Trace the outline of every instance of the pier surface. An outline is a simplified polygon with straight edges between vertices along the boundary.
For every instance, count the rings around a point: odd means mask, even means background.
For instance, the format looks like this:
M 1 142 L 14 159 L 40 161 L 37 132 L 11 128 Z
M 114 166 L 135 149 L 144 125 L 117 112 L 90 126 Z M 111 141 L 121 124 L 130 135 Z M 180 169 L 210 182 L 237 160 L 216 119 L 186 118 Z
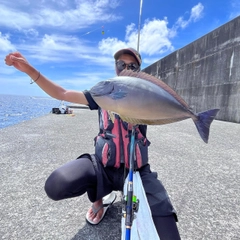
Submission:
M 103 221 L 97 226 L 89 226 L 85 220 L 85 215 L 91 204 L 88 199 L 86 194 L 80 197 L 56 202 L 47 197 L 44 190 L 45 181 L 54 169 L 86 152 L 93 153 L 93 138 L 98 133 L 97 116 L 97 111 L 92 111 L 85 109 L 74 109 L 74 115 L 61 115 L 50 114 L 6 128 L 0 130 L 0 235 L 0 239 L 37 240 L 121 240 L 121 234 L 120 224 L 121 218 L 121 211 L 120 192 L 117 200 L 107 213 Z M 162 181 L 170 196 L 173 204 L 178 214 L 178 226 L 182 240 L 194 240 L 212 239 L 236 240 L 240 237 L 240 152 L 239 148 L 240 138 L 240 124 L 218 121 L 212 122 L 209 143 L 205 144 L 201 139 L 191 119 L 182 122 L 160 126 L 148 126 L 148 137 L 151 142 L 149 158 L 152 170 L 158 172 L 158 178 Z

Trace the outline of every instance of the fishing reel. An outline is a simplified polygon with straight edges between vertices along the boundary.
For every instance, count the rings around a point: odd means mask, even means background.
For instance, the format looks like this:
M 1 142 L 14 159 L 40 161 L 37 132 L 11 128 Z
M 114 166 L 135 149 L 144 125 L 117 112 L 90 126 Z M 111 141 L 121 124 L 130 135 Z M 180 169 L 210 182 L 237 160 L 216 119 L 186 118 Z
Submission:
M 139 199 L 137 199 L 137 198 L 134 194 L 132 197 L 132 220 L 136 217 L 134 213 L 138 212 L 139 206 Z M 127 206 L 128 208 L 127 204 L 128 196 L 124 196 L 123 194 L 122 201 L 123 205 L 122 212 L 122 217 L 126 218 Z

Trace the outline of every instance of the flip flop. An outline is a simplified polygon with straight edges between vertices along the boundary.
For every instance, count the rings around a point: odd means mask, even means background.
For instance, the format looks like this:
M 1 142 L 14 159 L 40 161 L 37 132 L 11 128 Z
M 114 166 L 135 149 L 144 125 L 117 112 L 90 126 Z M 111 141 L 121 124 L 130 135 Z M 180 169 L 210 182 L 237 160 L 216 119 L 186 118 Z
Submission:
M 116 193 L 112 192 L 111 193 L 107 195 L 104 197 L 103 198 L 103 204 L 96 209 L 93 205 L 91 207 L 94 214 L 96 214 L 100 211 L 99 210 L 103 208 L 103 213 L 100 219 L 98 220 L 100 221 L 94 222 L 89 219 L 88 211 L 86 215 L 86 220 L 89 224 L 94 225 L 96 225 L 100 223 L 103 219 L 109 207 L 113 204 L 116 199 Z

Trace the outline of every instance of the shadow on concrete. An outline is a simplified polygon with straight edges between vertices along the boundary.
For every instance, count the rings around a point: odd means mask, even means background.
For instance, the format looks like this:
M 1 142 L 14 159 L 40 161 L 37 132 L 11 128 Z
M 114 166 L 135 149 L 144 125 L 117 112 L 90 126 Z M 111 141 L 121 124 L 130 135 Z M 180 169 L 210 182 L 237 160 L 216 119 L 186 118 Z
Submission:
M 115 202 L 108 210 L 104 219 L 97 225 L 93 226 L 86 222 L 86 223 L 76 234 L 71 240 L 97 240 L 95 239 L 102 240 L 120 240 L 121 238 L 121 226 L 122 210 L 122 206 L 121 202 Z

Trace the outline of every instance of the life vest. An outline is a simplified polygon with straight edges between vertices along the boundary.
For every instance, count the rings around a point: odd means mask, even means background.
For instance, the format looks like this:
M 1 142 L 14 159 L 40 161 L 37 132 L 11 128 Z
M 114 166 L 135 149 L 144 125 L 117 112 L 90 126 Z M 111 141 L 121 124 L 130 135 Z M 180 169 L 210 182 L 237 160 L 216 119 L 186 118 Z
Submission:
M 125 163 L 126 168 L 129 168 L 130 144 L 131 135 L 132 131 L 132 125 L 126 122 L 122 121 L 118 115 L 115 115 L 115 119 L 113 123 L 107 111 L 99 108 L 98 112 L 99 116 L 99 134 L 94 138 L 95 146 L 95 154 L 105 167 L 112 167 L 119 168 L 121 163 Z M 148 160 L 148 147 L 150 143 L 144 134 L 140 130 L 140 126 L 135 129 L 135 151 L 134 168 L 138 169 L 147 164 Z M 145 128 L 145 133 L 147 126 L 141 124 L 141 128 Z

